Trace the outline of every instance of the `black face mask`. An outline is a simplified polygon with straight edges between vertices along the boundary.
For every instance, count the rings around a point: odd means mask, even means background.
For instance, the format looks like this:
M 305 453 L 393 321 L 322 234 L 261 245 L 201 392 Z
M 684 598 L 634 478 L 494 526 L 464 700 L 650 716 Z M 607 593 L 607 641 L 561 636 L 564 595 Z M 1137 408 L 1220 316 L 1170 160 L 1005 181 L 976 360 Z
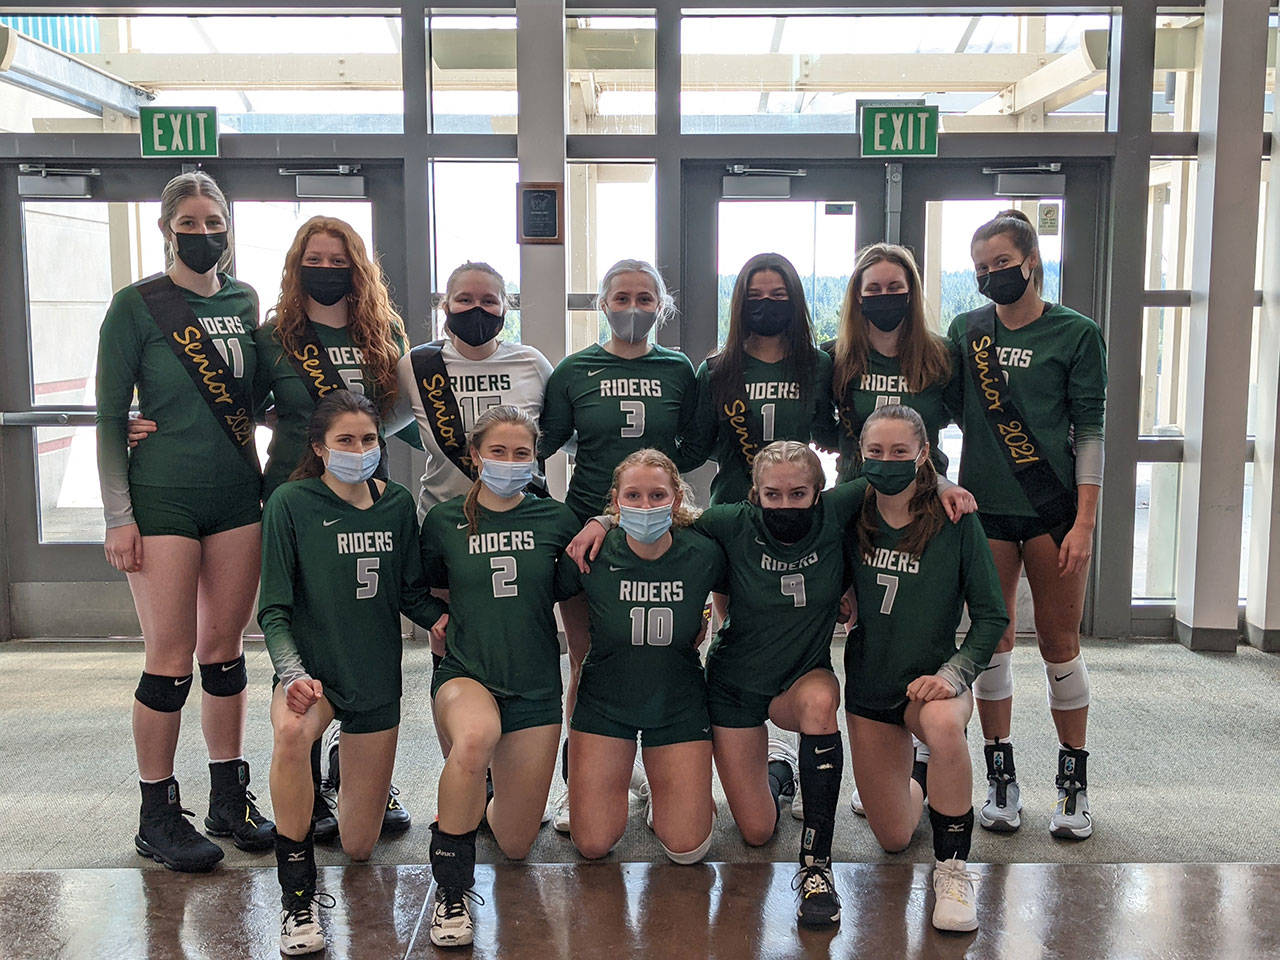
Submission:
M 989 272 L 977 280 L 978 290 L 984 296 L 1001 305 L 1009 305 L 1019 300 L 1023 295 L 1029 283 L 1029 278 L 1022 275 L 1022 263 L 1005 268 Z
M 816 504 L 803 508 L 774 508 L 762 507 L 763 522 L 771 535 L 782 544 L 793 544 L 799 542 L 808 534 L 812 526 Z
M 448 330 L 456 335 L 463 341 L 471 346 L 477 347 L 493 339 L 503 329 L 504 317 L 492 314 L 481 306 L 476 306 L 467 310 L 455 313 L 446 311 Z
M 764 299 L 746 301 L 743 310 L 743 319 L 747 330 L 751 333 L 763 336 L 775 336 L 789 327 L 794 318 L 794 309 L 789 301 Z
M 907 316 L 910 293 L 905 292 L 865 296 L 861 303 L 861 310 L 866 319 L 881 331 L 888 333 L 898 328 Z
M 352 267 L 328 267 L 303 265 L 300 274 L 302 288 L 307 295 L 321 305 L 330 306 L 335 304 L 350 293 L 352 286 Z
M 174 233 L 177 258 L 197 274 L 205 274 L 215 267 L 226 251 L 228 243 L 228 233 L 224 231 L 216 233 Z

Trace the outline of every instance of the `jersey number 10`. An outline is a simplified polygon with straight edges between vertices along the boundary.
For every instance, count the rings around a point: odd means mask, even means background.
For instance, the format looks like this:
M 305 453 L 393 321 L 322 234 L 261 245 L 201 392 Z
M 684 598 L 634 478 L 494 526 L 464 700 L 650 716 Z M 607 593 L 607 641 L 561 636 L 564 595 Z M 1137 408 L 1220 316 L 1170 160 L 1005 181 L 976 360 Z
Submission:
M 658 607 L 647 609 L 643 607 L 634 607 L 630 609 L 631 631 L 631 643 L 635 646 L 649 645 L 654 646 L 666 646 L 671 644 L 674 630 L 674 614 L 672 608 Z

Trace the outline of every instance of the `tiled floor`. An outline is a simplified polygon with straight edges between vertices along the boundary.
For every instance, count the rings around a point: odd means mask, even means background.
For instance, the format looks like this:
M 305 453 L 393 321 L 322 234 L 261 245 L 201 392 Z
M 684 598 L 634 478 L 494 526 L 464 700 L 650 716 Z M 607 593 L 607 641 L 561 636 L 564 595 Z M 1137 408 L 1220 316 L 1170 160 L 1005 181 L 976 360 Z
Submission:
M 522 960 L 669 958 L 982 958 L 986 960 L 1101 960 L 1109 958 L 1244 960 L 1280 957 L 1280 865 L 1234 864 L 1030 864 L 982 866 L 978 897 L 980 929 L 972 935 L 943 934 L 932 929 L 928 866 L 904 864 L 837 865 L 835 878 L 844 899 L 844 920 L 834 932 L 798 931 L 794 923 L 793 867 L 786 864 L 715 864 L 695 866 L 605 863 L 479 866 L 477 889 L 486 902 L 475 908 L 477 930 L 475 948 L 441 951 L 431 945 L 427 934 L 430 873 L 424 866 L 324 867 L 320 885 L 338 901 L 324 916 L 331 944 L 325 958 L 392 958 L 452 956 Z M 203 877 L 152 870 L 75 870 L 0 874 L 0 954 L 5 960 L 60 959 L 278 958 L 278 893 L 273 870 L 221 868 Z

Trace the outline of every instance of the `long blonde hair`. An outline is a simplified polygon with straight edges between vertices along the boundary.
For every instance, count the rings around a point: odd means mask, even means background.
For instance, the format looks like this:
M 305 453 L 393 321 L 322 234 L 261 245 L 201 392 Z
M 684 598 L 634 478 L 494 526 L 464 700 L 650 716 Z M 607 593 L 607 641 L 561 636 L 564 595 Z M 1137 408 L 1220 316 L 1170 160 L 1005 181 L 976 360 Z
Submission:
M 759 504 L 759 488 L 764 470 L 772 466 L 786 463 L 799 464 L 807 470 L 815 491 L 815 500 L 825 485 L 825 473 L 820 459 L 808 445 L 797 441 L 776 441 L 767 445 L 756 454 L 752 466 L 752 484 L 749 495 L 750 503 Z
M 691 489 L 681 476 L 671 458 L 661 451 L 651 448 L 644 448 L 632 452 L 615 467 L 605 509 L 606 513 L 616 519 L 620 513 L 613 502 L 620 488 L 623 473 L 634 467 L 651 467 L 663 470 L 670 480 L 674 491 L 681 496 L 680 508 L 673 510 L 672 524 L 677 527 L 690 527 L 701 512 L 696 506 Z
M 471 461 L 476 478 L 466 496 L 463 506 L 463 513 L 468 523 L 469 533 L 478 534 L 478 519 L 477 502 L 481 486 L 479 450 L 488 431 L 495 426 L 502 424 L 515 424 L 525 428 L 529 433 L 532 446 L 536 448 L 539 432 L 536 421 L 524 410 L 513 405 L 506 404 L 490 408 L 478 416 L 468 439 L 468 457 Z
M 363 364 L 376 388 L 380 414 L 385 417 L 395 405 L 398 393 L 397 365 L 407 338 L 403 321 L 391 303 L 386 282 L 378 262 L 368 254 L 362 239 L 349 224 L 338 218 L 315 215 L 300 227 L 286 255 L 282 275 L 280 299 L 268 314 L 268 320 L 274 322 L 273 336 L 289 354 L 301 349 L 301 337 L 307 323 L 306 304 L 308 298 L 301 281 L 302 262 L 309 239 L 319 234 L 332 236 L 341 242 L 351 264 L 352 288 L 347 295 L 349 336 L 353 345 L 363 353 Z
M 870 347 L 866 321 L 860 300 L 863 275 L 875 264 L 889 262 L 899 266 L 906 275 L 909 299 L 908 312 L 901 328 L 898 357 L 901 370 L 910 392 L 918 393 L 935 383 L 945 383 L 952 372 L 946 341 L 928 328 L 921 280 L 916 262 L 910 250 L 897 244 L 875 243 L 864 248 L 858 253 L 841 308 L 839 330 L 835 348 L 833 390 L 838 402 L 844 398 L 851 382 L 855 382 L 867 368 L 867 360 Z
M 931 458 L 926 456 L 917 468 L 915 479 L 916 486 L 908 505 L 912 520 L 903 530 L 898 549 L 918 559 L 930 541 L 943 527 L 946 520 L 945 510 L 937 494 L 938 476 Z M 894 420 L 907 423 L 911 427 L 922 451 L 928 443 L 926 428 L 918 412 L 905 404 L 888 404 L 877 409 L 867 418 L 862 427 L 863 436 L 873 424 L 883 420 Z M 860 554 L 864 557 L 874 549 L 873 541 L 879 529 L 876 504 L 876 491 L 869 486 L 866 492 L 856 526 L 856 533 Z

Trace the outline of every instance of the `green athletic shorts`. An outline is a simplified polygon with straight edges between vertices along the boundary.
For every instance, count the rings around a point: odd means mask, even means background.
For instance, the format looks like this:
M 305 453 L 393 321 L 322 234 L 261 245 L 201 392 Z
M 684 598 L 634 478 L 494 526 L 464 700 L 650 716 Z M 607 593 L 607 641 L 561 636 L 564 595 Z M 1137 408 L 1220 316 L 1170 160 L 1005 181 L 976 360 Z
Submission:
M 135 521 L 142 536 L 175 535 L 197 540 L 232 529 L 261 522 L 260 481 L 245 483 L 206 487 L 170 487 L 130 484 L 130 493 Z
M 398 698 L 394 701 L 365 710 L 356 711 L 334 708 L 335 717 L 340 723 L 342 733 L 361 734 L 376 733 L 391 729 L 399 725 L 401 717 L 401 702 Z
M 1059 547 L 1072 526 L 1072 521 L 1050 529 L 1039 517 L 985 513 L 979 512 L 978 516 L 987 538 L 993 540 L 1023 543 L 1042 535 L 1048 534 Z
M 720 680 L 717 671 L 707 669 L 708 710 L 713 726 L 736 728 L 748 728 L 763 725 L 768 717 L 769 706 L 774 698 L 789 689 L 789 684 L 770 694 L 748 691 Z M 833 670 L 829 653 L 811 667 L 809 671 L 820 669 Z
M 848 713 L 874 721 L 899 726 L 905 726 L 905 712 L 909 704 L 906 700 L 900 705 L 888 709 L 868 707 L 854 703 L 846 699 L 845 708 Z
M 607 716 L 588 699 L 583 700 L 581 688 L 570 723 L 571 729 L 586 733 L 626 740 L 634 742 L 639 733 L 643 747 L 657 747 L 680 743 L 711 740 L 709 713 L 705 705 L 681 711 L 681 715 L 670 723 L 657 727 L 638 727 L 634 725 L 621 723 Z
M 540 699 L 533 699 L 517 696 L 502 696 L 490 690 L 499 708 L 501 723 L 501 733 L 505 734 L 528 728 L 553 724 L 559 726 L 562 720 L 563 708 L 560 697 Z M 453 679 L 464 677 L 474 680 L 489 689 L 480 679 L 470 675 L 455 661 L 446 656 L 434 669 L 431 680 L 431 694 L 433 701 L 441 685 Z

